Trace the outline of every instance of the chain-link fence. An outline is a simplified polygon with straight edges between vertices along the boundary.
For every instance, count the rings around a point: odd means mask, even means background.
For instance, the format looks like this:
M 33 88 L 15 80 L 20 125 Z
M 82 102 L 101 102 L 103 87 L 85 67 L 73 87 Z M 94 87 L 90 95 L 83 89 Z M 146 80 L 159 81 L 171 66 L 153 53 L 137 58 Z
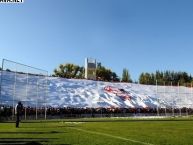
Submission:
M 184 85 L 180 85 L 180 83 L 176 84 L 178 85 L 173 85 L 173 82 L 168 83 L 162 82 L 158 82 L 157 80 L 156 85 L 156 93 L 159 104 L 157 110 L 157 114 L 159 115 L 182 116 L 193 115 L 193 91 L 192 84 L 188 84 L 184 83 Z M 165 100 L 161 102 L 159 100 Z
M 1 119 L 9 120 L 13 120 L 15 117 L 15 107 L 19 100 L 20 101 L 21 101 L 24 107 L 23 112 L 23 119 L 41 119 L 46 118 L 46 99 L 48 88 L 47 80 L 48 74 L 48 72 L 43 70 L 22 64 L 12 61 L 4 59 L 3 58 L 2 65 L 1 77 L 0 94 L 0 102 L 1 108 L 0 113 Z
M 156 81 L 156 86 L 150 86 L 134 84 L 126 85 L 126 90 L 132 88 L 133 93 L 135 91 L 134 98 L 142 96 L 152 96 L 151 100 L 155 102 L 153 107 L 139 107 L 131 108 L 127 107 L 119 108 L 114 107 L 112 108 L 105 108 L 105 106 L 98 108 L 92 104 L 87 108 L 83 108 L 72 105 L 72 102 L 67 102 L 66 104 L 56 107 L 50 105 L 53 100 L 57 102 L 56 104 L 60 104 L 58 100 L 52 96 L 56 96 L 67 95 L 60 92 L 52 92 L 53 87 L 48 94 L 48 76 L 48 72 L 43 70 L 4 59 L 2 63 L 2 67 L 0 79 L 0 120 L 15 120 L 15 107 L 19 100 L 21 101 L 24 107 L 23 112 L 23 119 L 27 120 L 36 119 L 56 118 L 77 117 L 118 117 L 141 116 L 184 116 L 193 115 L 193 93 L 192 84 L 185 84 L 181 87 L 178 82 L 178 84 L 174 86 L 172 82 L 168 83 L 160 82 Z M 96 89 L 100 96 L 104 96 L 99 93 L 105 93 L 98 88 L 103 88 L 96 82 Z M 89 102 L 93 102 L 94 97 L 91 97 Z M 103 99 L 98 101 L 98 103 L 104 103 Z M 66 91 L 69 89 L 67 87 Z M 99 99 L 102 97 L 98 97 Z

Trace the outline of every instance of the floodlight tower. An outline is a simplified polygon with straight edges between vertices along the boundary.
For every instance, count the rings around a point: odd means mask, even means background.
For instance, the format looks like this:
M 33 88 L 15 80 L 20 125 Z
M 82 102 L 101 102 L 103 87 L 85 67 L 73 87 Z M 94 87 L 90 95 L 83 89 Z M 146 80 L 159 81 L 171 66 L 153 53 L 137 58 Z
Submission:
M 85 78 L 88 79 L 92 80 L 96 80 L 96 74 L 97 64 L 96 59 L 90 58 L 85 58 Z

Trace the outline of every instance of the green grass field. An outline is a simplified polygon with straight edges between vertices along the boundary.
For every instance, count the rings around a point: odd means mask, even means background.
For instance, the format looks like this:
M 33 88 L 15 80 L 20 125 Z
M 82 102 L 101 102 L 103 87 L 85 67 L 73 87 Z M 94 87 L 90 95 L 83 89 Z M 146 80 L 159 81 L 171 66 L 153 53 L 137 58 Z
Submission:
M 193 145 L 193 119 L 170 119 L 144 120 L 122 119 L 76 119 L 74 120 L 58 120 L 43 122 L 24 122 L 20 124 L 20 128 L 15 128 L 15 123 L 0 123 L 0 144 L 53 144 L 76 145 L 149 145 Z

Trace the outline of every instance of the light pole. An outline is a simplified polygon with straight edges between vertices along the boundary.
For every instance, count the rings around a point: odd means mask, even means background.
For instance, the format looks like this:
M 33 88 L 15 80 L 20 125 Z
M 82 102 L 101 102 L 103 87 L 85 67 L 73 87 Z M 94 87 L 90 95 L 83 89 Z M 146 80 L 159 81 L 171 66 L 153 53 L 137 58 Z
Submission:
M 159 103 L 158 92 L 158 88 L 157 79 L 156 82 L 156 91 L 157 103 L 157 116 L 159 116 Z

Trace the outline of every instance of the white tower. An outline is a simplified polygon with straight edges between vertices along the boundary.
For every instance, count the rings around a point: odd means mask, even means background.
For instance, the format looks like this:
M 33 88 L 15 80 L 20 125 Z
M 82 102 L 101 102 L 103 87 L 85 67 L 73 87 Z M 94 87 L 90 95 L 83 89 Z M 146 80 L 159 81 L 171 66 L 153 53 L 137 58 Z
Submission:
M 96 80 L 96 72 L 97 64 L 96 59 L 90 58 L 85 58 L 85 78 L 87 79 Z

